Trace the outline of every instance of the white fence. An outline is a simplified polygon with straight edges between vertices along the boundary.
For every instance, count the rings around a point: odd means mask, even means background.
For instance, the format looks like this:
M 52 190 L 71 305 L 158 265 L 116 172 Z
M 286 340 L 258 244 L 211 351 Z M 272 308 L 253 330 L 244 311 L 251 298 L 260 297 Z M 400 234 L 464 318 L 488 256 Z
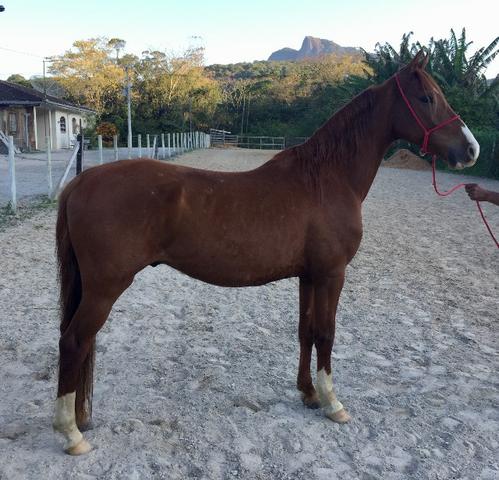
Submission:
M 234 147 L 238 148 L 259 149 L 281 150 L 287 148 L 300 144 L 306 141 L 308 137 L 261 136 L 237 135 L 225 130 L 210 129 L 211 143 L 213 147 Z
M 10 205 L 10 209 L 15 213 L 18 205 L 18 198 L 35 195 L 45 195 L 52 199 L 56 198 L 68 180 L 75 175 L 75 164 L 80 147 L 78 143 L 74 145 L 72 150 L 38 152 L 33 154 L 17 154 L 14 144 L 13 137 L 7 138 L 8 156 L 0 156 L 0 205 Z M 120 147 L 116 136 L 112 142 L 105 143 L 101 136 L 97 137 L 95 149 L 85 140 L 81 151 L 83 168 L 119 160 L 146 157 L 165 161 L 188 151 L 210 147 L 210 136 L 202 132 L 178 132 L 178 133 L 138 135 L 134 137 L 130 147 Z M 51 145 L 48 140 L 46 144 Z

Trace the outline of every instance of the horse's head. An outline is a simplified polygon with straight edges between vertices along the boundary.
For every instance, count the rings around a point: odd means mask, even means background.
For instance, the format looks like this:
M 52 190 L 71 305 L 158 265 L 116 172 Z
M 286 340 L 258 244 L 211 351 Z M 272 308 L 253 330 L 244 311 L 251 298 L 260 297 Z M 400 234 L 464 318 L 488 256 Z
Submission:
M 401 138 L 421 146 L 424 153 L 430 153 L 439 155 L 444 158 L 450 167 L 458 169 L 474 165 L 479 155 L 479 144 L 469 129 L 450 107 L 441 90 L 433 79 L 425 70 L 429 57 L 421 50 L 408 65 L 399 71 L 394 80 L 396 95 L 393 116 L 393 129 L 397 138 Z

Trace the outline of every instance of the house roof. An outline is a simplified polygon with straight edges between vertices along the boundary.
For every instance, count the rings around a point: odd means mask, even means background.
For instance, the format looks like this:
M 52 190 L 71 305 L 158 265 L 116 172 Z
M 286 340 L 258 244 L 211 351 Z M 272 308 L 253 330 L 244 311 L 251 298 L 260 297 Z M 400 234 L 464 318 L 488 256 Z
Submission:
M 38 106 L 42 105 L 48 107 L 52 106 L 71 110 L 75 110 L 86 113 L 95 113 L 95 111 L 87 107 L 76 105 L 63 99 L 48 95 L 44 95 L 44 93 L 34 89 L 25 87 L 14 83 L 0 80 L 0 106 Z

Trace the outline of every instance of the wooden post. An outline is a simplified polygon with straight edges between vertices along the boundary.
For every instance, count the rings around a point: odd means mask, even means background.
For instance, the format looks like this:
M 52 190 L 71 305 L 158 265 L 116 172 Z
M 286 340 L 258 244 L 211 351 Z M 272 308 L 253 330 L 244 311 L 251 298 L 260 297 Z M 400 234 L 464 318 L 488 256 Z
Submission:
M 165 137 L 164 133 L 161 133 L 161 150 L 162 148 L 161 158 L 164 159 L 166 158 L 166 152 L 165 141 Z
M 138 155 L 140 159 L 142 156 L 142 147 L 141 138 L 141 134 L 138 134 Z
M 83 136 L 81 133 L 77 135 L 77 140 L 79 144 L 79 147 L 76 160 L 76 175 L 80 174 L 82 170 L 83 154 Z
M 11 199 L 11 208 L 14 215 L 17 211 L 17 194 L 16 187 L 15 164 L 15 158 L 14 154 L 15 152 L 14 141 L 13 136 L 9 136 L 8 154 L 9 170 L 10 181 Z
M 171 135 L 169 132 L 167 135 L 167 142 L 168 154 L 168 158 L 172 157 L 171 156 Z
M 48 196 L 50 197 L 52 193 L 53 188 L 52 177 L 52 168 L 51 155 L 50 140 L 48 136 L 46 136 L 45 139 L 46 144 L 47 164 L 47 176 L 48 192 Z
M 114 161 L 118 161 L 119 157 L 118 148 L 118 136 L 114 134 L 113 139 L 114 157 Z
M 103 163 L 103 148 L 102 135 L 98 135 L 98 141 L 99 159 L 99 164 L 102 165 Z
M 148 134 L 146 134 L 146 143 L 147 155 L 150 159 L 151 156 L 150 147 L 150 135 Z

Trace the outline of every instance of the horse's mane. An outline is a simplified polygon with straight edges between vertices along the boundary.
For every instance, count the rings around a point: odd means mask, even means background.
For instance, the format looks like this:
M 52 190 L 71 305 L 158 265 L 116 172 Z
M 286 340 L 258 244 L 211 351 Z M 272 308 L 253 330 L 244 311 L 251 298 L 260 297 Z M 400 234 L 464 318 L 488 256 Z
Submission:
M 368 128 L 372 121 L 376 96 L 375 87 L 370 87 L 358 95 L 351 101 L 339 110 L 304 143 L 294 148 L 295 154 L 309 186 L 320 189 L 320 182 L 321 172 L 325 169 L 348 165 L 349 161 L 358 153 L 360 144 L 365 141 Z

